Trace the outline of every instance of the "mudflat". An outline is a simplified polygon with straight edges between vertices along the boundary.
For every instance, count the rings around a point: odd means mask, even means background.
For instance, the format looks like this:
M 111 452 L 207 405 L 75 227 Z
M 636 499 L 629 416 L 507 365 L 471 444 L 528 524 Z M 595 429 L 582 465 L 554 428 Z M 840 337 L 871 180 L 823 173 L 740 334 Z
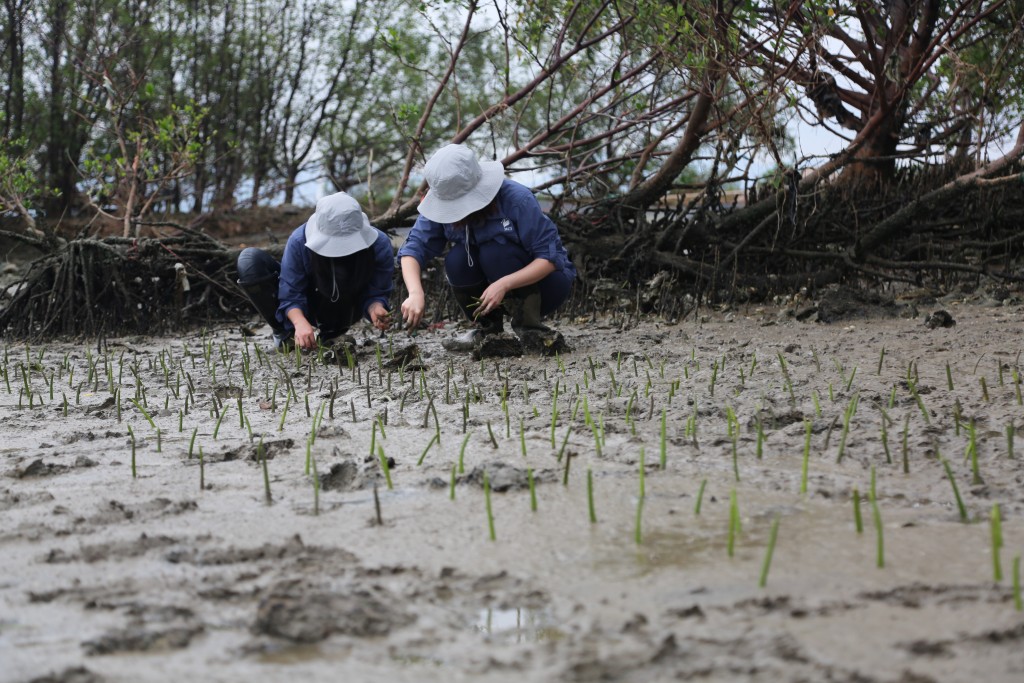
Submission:
M 1024 681 L 1024 618 L 1013 586 L 1024 544 L 1024 450 L 1021 381 L 1021 306 L 950 300 L 938 303 L 951 317 L 925 325 L 926 310 L 866 311 L 825 323 L 800 320 L 794 309 L 753 307 L 709 313 L 674 324 L 593 319 L 555 322 L 573 350 L 559 355 L 472 359 L 440 348 L 447 330 L 379 337 L 360 327 L 352 360 L 270 353 L 266 336 L 247 338 L 231 326 L 179 338 L 114 338 L 77 344 L 5 344 L 0 392 L 0 679 L 7 681 L 322 680 L 439 681 Z

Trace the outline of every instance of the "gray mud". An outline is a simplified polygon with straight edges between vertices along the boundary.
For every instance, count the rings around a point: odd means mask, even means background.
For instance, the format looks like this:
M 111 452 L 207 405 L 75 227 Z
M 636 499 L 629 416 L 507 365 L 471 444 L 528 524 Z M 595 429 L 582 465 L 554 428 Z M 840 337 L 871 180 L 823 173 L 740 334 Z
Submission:
M 3 681 L 324 680 L 437 681 L 676 681 L 1024 681 L 1024 616 L 1014 606 L 1013 559 L 1024 552 L 1024 452 L 1011 458 L 1007 427 L 1024 430 L 1020 394 L 1021 308 L 946 300 L 920 308 L 831 303 L 827 309 L 739 309 L 677 324 L 578 321 L 559 325 L 573 351 L 557 357 L 469 358 L 441 350 L 442 331 L 379 340 L 359 329 L 355 369 L 259 352 L 233 328 L 187 338 L 125 338 L 81 345 L 5 346 L 0 399 L 0 662 Z M 995 581 L 990 518 L 996 504 L 1002 515 L 1001 579 Z M 770 530 L 777 519 L 778 537 L 765 588 L 759 587 Z M 873 468 L 883 542 L 883 568 L 869 490 Z M 942 307 L 957 325 L 926 327 L 924 318 Z M 962 520 L 942 460 L 953 472 L 968 519 Z M 496 540 L 490 540 L 483 472 L 487 471 Z M 734 491 L 739 515 L 730 557 L 730 498 Z M 859 493 L 864 532 L 855 529 L 853 493 Z M 637 539 L 641 453 L 646 483 Z M 808 423 L 807 493 L 800 492 Z M 975 477 L 969 451 L 971 424 L 978 457 Z

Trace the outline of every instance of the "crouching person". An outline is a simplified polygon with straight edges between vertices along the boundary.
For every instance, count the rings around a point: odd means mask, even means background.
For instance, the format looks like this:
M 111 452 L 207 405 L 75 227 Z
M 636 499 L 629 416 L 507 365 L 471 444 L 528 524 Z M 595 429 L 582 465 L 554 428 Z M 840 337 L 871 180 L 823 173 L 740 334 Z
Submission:
M 426 262 L 448 250 L 445 260 L 445 273 L 458 306 L 477 325 L 462 336 L 442 342 L 447 350 L 473 350 L 485 336 L 503 332 L 504 314 L 510 315 L 512 327 L 527 349 L 552 352 L 565 346 L 560 334 L 546 327 L 540 319 L 567 301 L 576 272 L 553 222 L 544 213 L 530 189 L 505 177 L 501 162 L 481 162 L 466 145 L 450 144 L 437 151 L 427 162 L 423 171 L 429 189 L 419 205 L 419 216 L 398 255 L 408 296 L 400 308 L 407 325 L 418 326 L 425 310 L 425 298 L 420 275 Z
M 394 257 L 389 237 L 371 225 L 355 199 L 342 191 L 319 200 L 312 216 L 289 236 L 280 264 L 265 250 L 254 248 L 243 249 L 237 260 L 238 282 L 256 309 L 273 330 L 275 344 L 279 350 L 287 350 L 293 343 L 304 349 L 314 349 L 317 344 L 317 327 L 322 345 L 333 346 L 342 342 L 352 344 L 354 340 L 345 333 L 362 315 L 381 331 L 387 329 L 390 323 L 387 305 L 393 285 Z

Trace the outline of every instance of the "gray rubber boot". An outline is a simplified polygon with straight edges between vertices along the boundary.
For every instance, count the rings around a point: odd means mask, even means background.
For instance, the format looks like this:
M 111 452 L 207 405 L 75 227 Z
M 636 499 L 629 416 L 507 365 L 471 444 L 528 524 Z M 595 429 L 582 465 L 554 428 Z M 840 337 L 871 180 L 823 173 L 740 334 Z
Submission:
M 565 340 L 560 333 L 542 324 L 541 309 L 542 299 L 539 286 L 531 285 L 514 291 L 506 297 L 505 309 L 509 310 L 513 330 L 522 342 L 525 351 L 547 355 L 551 355 L 566 348 Z
M 239 282 L 239 286 L 267 324 L 271 327 L 276 348 L 280 350 L 286 350 L 291 340 L 292 334 L 276 319 L 276 313 L 279 305 L 278 294 L 278 280 L 276 276 L 257 283 L 244 284 Z
M 451 287 L 456 302 L 467 318 L 474 321 L 476 326 L 453 338 L 442 341 L 442 346 L 448 351 L 473 351 L 487 335 L 503 333 L 504 317 L 503 312 L 500 308 L 485 315 L 475 315 L 477 301 L 474 300 L 483 293 L 484 287 L 480 286 L 470 287 Z

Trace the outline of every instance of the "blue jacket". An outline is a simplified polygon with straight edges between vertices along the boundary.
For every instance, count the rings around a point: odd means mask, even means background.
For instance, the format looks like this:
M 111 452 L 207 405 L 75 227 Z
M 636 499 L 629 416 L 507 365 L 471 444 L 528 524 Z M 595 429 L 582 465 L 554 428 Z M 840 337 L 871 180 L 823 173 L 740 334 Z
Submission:
M 520 246 L 533 258 L 541 258 L 549 261 L 560 271 L 564 271 L 572 277 L 576 277 L 576 270 L 570 260 L 553 221 L 544 213 L 530 189 L 512 180 L 504 179 L 497 195 L 497 213 L 486 220 L 484 224 L 473 229 L 473 236 L 478 244 L 493 240 Z M 454 248 L 464 249 L 466 242 L 466 230 L 457 228 L 452 224 L 440 224 L 419 215 L 405 243 L 398 251 L 397 257 L 410 256 L 416 258 L 422 269 L 429 260 L 441 255 L 448 244 L 452 243 Z
M 306 248 L 305 223 L 293 231 L 287 242 L 282 259 L 279 280 L 279 306 L 276 316 L 289 330 L 293 327 L 286 314 L 289 309 L 300 308 L 308 319 L 312 319 L 307 294 L 313 286 L 312 277 L 311 251 Z M 372 247 L 376 263 L 376 267 L 362 301 L 362 314 L 368 319 L 367 310 L 373 302 L 379 302 L 387 309 L 393 285 L 394 255 L 390 240 L 386 234 L 378 230 L 377 238 Z

